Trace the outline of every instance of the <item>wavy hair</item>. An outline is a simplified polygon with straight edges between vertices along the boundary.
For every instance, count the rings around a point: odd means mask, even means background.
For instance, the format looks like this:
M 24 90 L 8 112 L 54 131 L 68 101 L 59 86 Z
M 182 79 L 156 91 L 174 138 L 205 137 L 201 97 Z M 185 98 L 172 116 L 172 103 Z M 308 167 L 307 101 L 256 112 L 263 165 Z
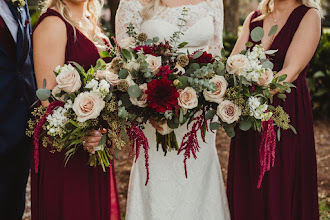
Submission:
M 72 15 L 70 9 L 63 1 L 64 0 L 46 0 L 42 5 L 42 13 L 44 13 L 48 8 L 52 8 L 52 7 L 56 8 L 63 18 L 72 26 L 74 30 L 74 34 L 76 35 L 76 29 L 80 25 L 72 19 Z M 101 10 L 104 3 L 104 0 L 88 0 L 87 3 L 86 7 L 87 11 L 89 14 L 89 19 L 92 24 L 93 28 L 93 36 L 97 35 L 102 34 L 100 29 L 99 26 L 99 20 L 101 16 Z M 87 33 L 87 30 L 80 26 L 80 30 Z
M 261 16 L 260 16 L 253 21 L 255 21 L 262 20 L 274 10 L 274 0 L 262 0 L 259 5 L 258 9 L 261 13 Z M 321 5 L 321 1 L 319 0 L 297 0 L 297 2 L 301 3 L 308 7 L 314 8 L 318 10 L 322 18 L 323 16 L 323 11 Z

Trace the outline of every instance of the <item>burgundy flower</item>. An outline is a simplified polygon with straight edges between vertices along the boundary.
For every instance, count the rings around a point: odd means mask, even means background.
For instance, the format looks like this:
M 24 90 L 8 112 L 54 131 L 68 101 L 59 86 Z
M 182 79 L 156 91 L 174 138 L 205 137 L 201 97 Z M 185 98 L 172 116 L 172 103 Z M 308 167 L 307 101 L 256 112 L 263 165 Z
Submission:
M 157 76 L 161 76 L 166 77 L 172 73 L 174 72 L 170 69 L 169 65 L 165 65 L 165 66 L 160 67 L 159 72 L 158 71 Z
M 206 64 L 207 63 L 212 63 L 214 62 L 213 55 L 208 53 L 204 51 L 202 55 L 198 58 L 197 59 L 193 59 L 193 56 L 197 51 L 191 55 L 190 58 L 194 60 L 195 62 L 200 64 L 202 63 Z
M 159 56 L 156 53 L 155 48 L 148 45 L 141 45 L 143 46 L 138 46 L 133 49 L 135 51 L 143 51 L 143 54 L 148 54 L 156 56 Z
M 155 79 L 151 81 L 152 82 L 147 85 L 147 89 L 145 93 L 148 94 L 147 101 L 149 107 L 155 109 L 156 112 L 160 112 L 164 113 L 168 110 L 172 110 L 173 108 L 174 107 L 178 105 L 178 100 L 179 94 L 177 90 L 173 85 L 172 81 L 171 81 L 166 77 L 165 77 L 159 80 Z

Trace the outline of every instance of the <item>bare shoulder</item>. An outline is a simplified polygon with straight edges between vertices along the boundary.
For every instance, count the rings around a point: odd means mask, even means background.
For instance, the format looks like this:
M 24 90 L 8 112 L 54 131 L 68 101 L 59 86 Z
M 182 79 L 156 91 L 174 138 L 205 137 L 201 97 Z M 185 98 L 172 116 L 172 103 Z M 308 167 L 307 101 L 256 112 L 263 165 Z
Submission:
M 142 5 L 143 6 L 151 2 L 153 0 L 120 0 L 120 2 L 127 2 L 138 3 Z
M 56 16 L 49 16 L 45 18 L 44 19 L 40 24 L 39 24 L 34 33 L 35 36 L 40 36 L 49 37 L 56 36 L 56 38 L 61 37 L 66 37 L 66 26 L 63 20 L 60 18 Z
M 316 9 L 314 8 L 310 8 L 312 9 L 309 9 L 304 17 L 301 22 L 303 24 L 301 25 L 311 26 L 315 26 L 319 25 L 320 27 L 321 23 L 321 16 L 320 12 Z

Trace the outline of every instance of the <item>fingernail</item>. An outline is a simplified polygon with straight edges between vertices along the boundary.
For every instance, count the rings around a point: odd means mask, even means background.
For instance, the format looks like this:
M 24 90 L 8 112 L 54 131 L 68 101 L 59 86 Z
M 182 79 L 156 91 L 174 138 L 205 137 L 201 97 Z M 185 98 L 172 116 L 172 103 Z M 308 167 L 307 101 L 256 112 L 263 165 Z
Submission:
M 101 134 L 100 131 L 95 131 L 95 135 L 100 135 Z

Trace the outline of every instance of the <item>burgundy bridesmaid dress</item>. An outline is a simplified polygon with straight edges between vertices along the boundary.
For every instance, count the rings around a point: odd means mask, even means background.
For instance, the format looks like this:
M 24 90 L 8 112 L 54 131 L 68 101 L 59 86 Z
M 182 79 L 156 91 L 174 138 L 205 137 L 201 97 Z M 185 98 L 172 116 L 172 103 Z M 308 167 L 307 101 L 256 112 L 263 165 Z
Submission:
M 120 220 L 120 215 L 114 170 L 113 166 L 109 168 L 104 173 L 101 167 L 94 168 L 88 166 L 88 153 L 83 150 L 78 151 L 71 159 L 65 167 L 64 164 L 64 153 L 50 153 L 49 149 L 41 146 L 40 149 L 40 157 L 39 172 L 35 173 L 33 169 L 31 172 L 32 180 L 32 220 Z M 76 32 L 76 40 L 74 37 L 74 31 L 72 26 L 57 12 L 49 8 L 40 18 L 36 26 L 48 16 L 56 16 L 60 18 L 65 22 L 67 30 L 67 42 L 65 56 L 65 62 L 74 61 L 81 65 L 87 70 L 92 66 L 96 65 L 96 61 L 100 58 L 98 51 L 94 44 L 78 30 Z
M 257 189 L 257 185 L 260 171 L 259 156 L 259 147 L 261 140 L 260 134 L 256 132 L 252 131 L 245 132 L 237 130 L 236 136 L 232 139 L 229 160 L 227 192 L 230 206 L 232 219 L 237 220 L 319 220 L 317 184 L 317 172 L 313 125 L 312 109 L 310 97 L 306 81 L 307 65 L 293 84 L 298 87 L 288 94 L 285 102 L 277 98 L 274 101 L 275 106 L 280 105 L 290 115 L 291 123 L 296 129 L 298 133 L 296 136 L 291 130 L 282 131 L 281 136 L 281 140 L 277 143 L 275 165 L 270 171 L 266 172 L 260 189 Z M 272 59 L 275 66 L 273 70 L 278 71 L 282 69 L 286 54 L 291 42 L 300 23 L 309 8 L 303 4 L 295 9 L 289 17 L 286 23 L 274 40 L 270 49 L 278 49 L 278 51 Z M 250 22 L 250 30 L 263 26 L 263 21 Z M 253 16 L 251 20 L 257 17 L 260 13 L 256 12 Z M 261 42 L 253 42 L 257 45 Z M 307 45 L 300 45 L 303 47 L 309 46 Z

